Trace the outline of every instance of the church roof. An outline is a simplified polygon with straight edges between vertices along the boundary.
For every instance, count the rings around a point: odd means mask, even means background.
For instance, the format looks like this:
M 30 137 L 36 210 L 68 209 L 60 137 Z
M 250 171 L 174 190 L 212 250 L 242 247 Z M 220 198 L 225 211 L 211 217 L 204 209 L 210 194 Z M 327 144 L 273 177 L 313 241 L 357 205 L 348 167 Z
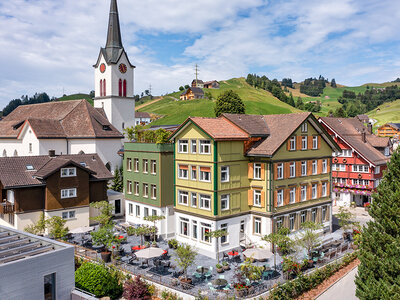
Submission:
M 108 120 L 105 116 L 92 106 L 85 100 L 72 100 L 70 101 L 50 102 L 41 104 L 23 105 L 19 106 L 10 114 L 0 121 L 0 138 L 17 138 L 22 132 L 25 126 L 29 123 L 37 138 L 123 138 L 123 136 Z

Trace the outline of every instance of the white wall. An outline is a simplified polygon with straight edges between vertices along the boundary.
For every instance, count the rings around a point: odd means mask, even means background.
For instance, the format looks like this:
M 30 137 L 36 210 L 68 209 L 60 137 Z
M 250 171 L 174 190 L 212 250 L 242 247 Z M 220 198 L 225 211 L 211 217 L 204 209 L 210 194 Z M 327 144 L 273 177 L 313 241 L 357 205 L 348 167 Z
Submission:
M 96 142 L 96 149 L 95 153 L 99 155 L 105 165 L 108 162 L 112 163 L 111 164 L 111 171 L 113 172 L 116 166 L 117 167 L 118 167 L 122 165 L 122 157 L 119 156 L 117 152 L 121 149 L 123 145 L 121 139 L 97 139 Z
M 39 150 L 39 155 L 48 155 L 49 150 L 54 150 L 56 151 L 56 155 L 66 154 L 68 153 L 67 144 L 67 140 L 65 139 L 40 139 Z
M 51 211 L 47 211 L 45 212 L 45 216 L 49 218 L 56 216 L 62 217 L 62 212 L 75 211 L 75 218 L 73 219 L 68 219 L 65 225 L 67 227 L 71 230 L 80 227 L 89 226 L 89 216 L 90 218 L 89 210 L 89 206 L 84 207 L 64 209 L 64 210 Z
M 333 192 L 332 195 L 333 205 L 336 206 L 350 207 L 352 196 L 351 198 L 351 193 L 345 192 L 336 192 L 338 193 Z
M 15 214 L 15 222 L 14 220 L 15 228 L 22 231 L 23 231 L 26 226 L 31 225 L 35 223 L 40 219 L 41 211 L 34 211 L 36 212 L 31 212 Z

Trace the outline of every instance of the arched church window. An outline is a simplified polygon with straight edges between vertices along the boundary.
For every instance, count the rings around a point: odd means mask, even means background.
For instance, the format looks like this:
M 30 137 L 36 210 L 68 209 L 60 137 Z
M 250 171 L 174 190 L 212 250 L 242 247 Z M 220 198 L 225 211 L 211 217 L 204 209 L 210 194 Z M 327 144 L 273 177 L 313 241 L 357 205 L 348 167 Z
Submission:
M 7 152 L 4 148 L 3 153 L 3 157 L 7 157 Z
M 123 82 L 123 97 L 126 97 L 127 95 L 127 83 L 125 79 Z
M 14 157 L 17 157 L 18 155 L 18 153 L 16 149 L 14 152 Z
M 104 96 L 103 95 L 103 80 L 100 80 L 100 97 Z
M 103 82 L 103 96 L 106 96 L 106 79 L 104 79 Z
M 122 81 L 120 78 L 119 83 L 119 96 L 122 97 Z

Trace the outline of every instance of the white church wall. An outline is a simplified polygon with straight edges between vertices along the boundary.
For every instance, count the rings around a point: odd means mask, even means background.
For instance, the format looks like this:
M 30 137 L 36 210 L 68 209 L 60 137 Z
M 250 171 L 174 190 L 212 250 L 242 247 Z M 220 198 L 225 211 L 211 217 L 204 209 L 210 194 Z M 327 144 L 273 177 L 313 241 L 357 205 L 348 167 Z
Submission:
M 71 154 L 78 154 L 82 151 L 86 154 L 92 154 L 96 153 L 96 140 L 94 139 L 70 139 L 68 145 L 68 153 Z
M 67 154 L 67 143 L 66 139 L 41 139 L 39 145 L 39 155 L 47 155 L 50 149 L 51 150 L 55 150 L 56 154 L 56 155 Z
M 31 127 L 28 125 L 26 125 L 20 134 L 20 138 L 22 141 L 21 150 L 18 154 L 18 156 L 28 156 L 39 155 L 40 151 L 39 141 Z
M 122 140 L 118 139 L 98 139 L 96 142 L 96 147 L 97 153 L 105 164 L 110 163 L 111 167 L 111 171 L 114 171 L 115 167 L 117 167 L 121 166 L 122 162 L 122 157 L 121 157 L 117 154 L 120 149 L 122 148 L 123 144 L 122 145 Z
M 111 72 L 112 86 L 111 95 L 114 96 L 119 96 L 119 79 L 128 81 L 127 82 L 127 97 L 133 97 L 134 91 L 134 80 L 133 76 L 134 72 L 134 68 L 131 68 L 127 58 L 126 55 L 122 55 L 120 59 L 116 65 L 112 65 Z M 127 72 L 122 74 L 119 70 L 119 65 L 124 63 L 127 67 Z M 111 94 L 107 92 L 107 96 Z
M 5 156 L 9 157 L 14 156 L 14 152 L 15 153 L 20 157 L 23 152 L 22 140 L 12 139 L 1 139 L 0 142 L 0 157 L 4 157 Z

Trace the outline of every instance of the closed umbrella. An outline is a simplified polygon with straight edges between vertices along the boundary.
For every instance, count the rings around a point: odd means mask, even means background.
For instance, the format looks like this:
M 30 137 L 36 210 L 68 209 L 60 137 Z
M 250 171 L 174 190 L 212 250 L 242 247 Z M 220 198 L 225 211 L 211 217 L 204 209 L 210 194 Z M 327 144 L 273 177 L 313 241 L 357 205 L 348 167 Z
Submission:
M 87 226 L 83 226 L 85 227 L 80 227 L 70 230 L 69 233 L 76 234 L 81 234 L 89 232 L 95 229 L 93 228 L 95 227 Z
M 152 247 L 144 249 L 135 252 L 136 257 L 138 258 L 149 259 L 161 256 L 164 252 L 164 250 L 160 248 Z
M 273 256 L 273 253 L 270 251 L 266 249 L 256 248 L 251 248 L 253 249 L 248 249 L 243 252 L 243 256 L 244 255 L 249 258 L 252 258 L 257 260 L 261 260 L 268 259 Z

